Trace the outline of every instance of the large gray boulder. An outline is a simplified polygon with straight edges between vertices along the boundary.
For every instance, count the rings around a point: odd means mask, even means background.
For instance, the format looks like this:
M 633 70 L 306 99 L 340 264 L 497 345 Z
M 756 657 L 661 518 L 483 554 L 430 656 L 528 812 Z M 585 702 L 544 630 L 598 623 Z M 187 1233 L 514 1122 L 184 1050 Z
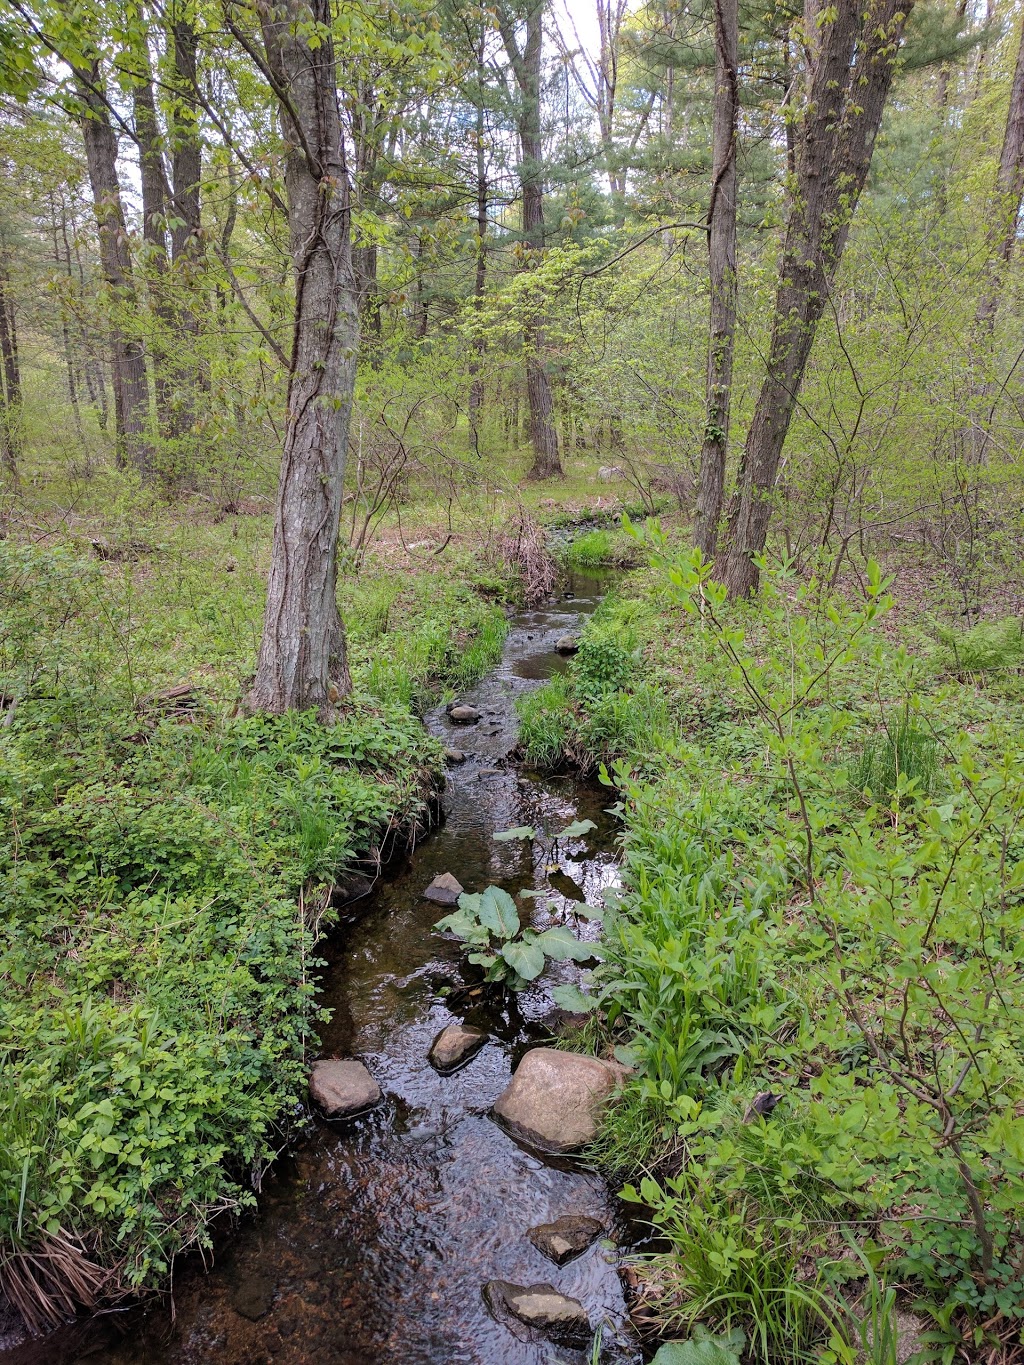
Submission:
M 545 1283 L 524 1286 L 501 1280 L 492 1280 L 483 1287 L 484 1299 L 493 1316 L 499 1321 L 507 1322 L 510 1317 L 527 1327 L 565 1345 L 582 1345 L 588 1342 L 591 1334 L 587 1311 L 578 1301 L 560 1293 L 552 1285 Z
M 621 1083 L 626 1068 L 593 1057 L 541 1047 L 533 1049 L 525 1054 L 509 1084 L 494 1104 L 493 1113 L 516 1136 L 533 1146 L 554 1151 L 568 1151 L 585 1146 L 597 1136 L 601 1109 Z
M 428 1054 L 430 1063 L 440 1072 L 444 1074 L 451 1073 L 477 1053 L 487 1041 L 488 1035 L 482 1030 L 473 1026 L 462 1024 L 452 1024 L 443 1029 L 436 1037 Z
M 475 725 L 482 719 L 482 713 L 476 708 L 465 703 L 458 703 L 448 708 L 447 712 L 450 722 L 456 725 Z
M 560 654 L 565 656 L 577 654 L 579 648 L 579 643 L 576 637 L 570 635 L 566 635 L 559 638 L 555 644 L 555 650 Z
M 342 1119 L 361 1113 L 379 1103 L 382 1097 L 380 1088 L 363 1063 L 357 1060 L 331 1058 L 314 1063 L 309 1080 L 309 1095 L 328 1119 Z

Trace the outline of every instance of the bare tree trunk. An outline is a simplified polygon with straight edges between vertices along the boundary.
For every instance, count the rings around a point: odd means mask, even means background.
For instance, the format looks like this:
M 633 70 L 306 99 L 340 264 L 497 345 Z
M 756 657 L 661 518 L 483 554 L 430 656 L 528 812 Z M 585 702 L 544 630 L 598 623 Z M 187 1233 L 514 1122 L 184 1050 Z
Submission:
M 145 437 L 148 420 L 148 391 L 144 350 L 141 342 L 126 331 L 122 316 L 135 306 L 131 257 L 117 169 L 117 138 L 110 120 L 108 107 L 100 92 L 101 77 L 98 59 L 87 68 L 75 68 L 76 89 L 83 106 L 82 128 L 98 233 L 100 265 L 111 296 L 110 339 L 118 462 L 123 466 L 131 463 L 145 479 L 151 475 L 151 455 Z
M 701 454 L 695 520 L 695 541 L 707 560 L 714 559 L 722 510 L 730 418 L 736 308 L 738 53 L 738 0 L 715 0 L 716 73 L 713 124 L 713 180 L 708 214 L 709 234 L 710 321 L 707 365 L 705 430 Z
M 1015 68 L 987 237 L 988 255 L 985 286 L 976 310 L 972 352 L 972 437 L 970 444 L 973 460 L 977 465 L 986 462 L 991 441 L 991 415 L 993 347 L 995 325 L 1005 268 L 1013 254 L 1024 188 L 1024 32 L 1022 28 Z
M 133 88 L 134 123 L 139 155 L 142 202 L 143 236 L 146 246 L 146 273 L 153 314 L 156 324 L 149 349 L 153 372 L 157 419 L 161 436 L 171 435 L 173 429 L 173 384 L 170 377 L 167 344 L 174 331 L 174 319 L 166 298 L 167 246 L 165 223 L 170 207 L 170 192 L 167 183 L 152 81 L 149 69 L 148 53 L 139 53 L 142 78 Z
M 6 260 L 0 257 L 0 360 L 2 364 L 2 390 L 3 410 L 0 414 L 0 462 L 17 484 L 21 437 L 21 384 L 16 325 Z
M 522 50 L 518 45 L 514 20 L 503 10 L 499 16 L 499 26 L 503 42 L 516 78 L 520 100 L 518 124 L 521 151 L 520 174 L 524 240 L 535 254 L 542 252 L 544 245 L 543 174 L 543 147 L 541 113 L 541 70 L 544 0 L 531 0 L 526 15 L 526 39 Z M 532 480 L 562 476 L 554 418 L 551 384 L 545 357 L 545 338 L 542 320 L 536 317 L 524 330 L 530 434 L 535 460 L 528 476 Z
M 315 707 L 325 721 L 333 716 L 337 699 L 351 691 L 343 627 L 336 599 L 337 547 L 359 332 L 358 301 L 351 257 L 349 186 L 340 116 L 329 0 L 288 0 L 272 12 L 260 6 L 266 72 L 279 103 L 287 150 L 286 173 L 290 234 L 297 284 L 285 436 L 263 634 L 249 703 L 254 709 L 274 712 Z M 304 36 L 314 23 L 318 44 L 312 48 Z
M 486 259 L 489 189 L 484 145 L 485 127 L 483 92 L 485 75 L 484 66 L 486 29 L 481 28 L 477 57 L 476 150 L 477 211 L 476 220 L 476 267 L 474 283 L 474 309 L 478 312 L 483 306 L 486 282 Z M 469 424 L 472 451 L 480 457 L 479 431 L 484 392 L 482 369 L 487 346 L 481 335 L 475 342 L 476 355 L 470 367 Z
M 201 285 L 204 249 L 202 235 L 200 187 L 202 172 L 202 151 L 197 120 L 198 43 L 196 31 L 179 0 L 171 7 L 170 44 L 173 55 L 175 96 L 168 127 L 171 150 L 171 185 L 174 213 L 170 236 L 174 295 L 173 314 L 175 341 L 180 354 L 174 357 L 173 373 L 174 402 L 170 417 L 170 435 L 181 438 L 193 431 L 199 412 L 199 398 L 210 390 L 208 367 L 200 345 L 202 330 L 201 319 L 206 307 Z
M 817 50 L 811 55 L 807 99 L 797 142 L 796 188 L 788 213 L 767 369 L 745 445 L 723 578 L 733 598 L 756 590 L 759 574 L 755 561 L 765 547 L 778 466 L 812 344 L 846 244 L 849 225 L 867 174 L 912 0 L 840 0 L 827 11 L 830 17 L 819 26 L 817 0 L 807 0 L 806 31 L 818 35 Z

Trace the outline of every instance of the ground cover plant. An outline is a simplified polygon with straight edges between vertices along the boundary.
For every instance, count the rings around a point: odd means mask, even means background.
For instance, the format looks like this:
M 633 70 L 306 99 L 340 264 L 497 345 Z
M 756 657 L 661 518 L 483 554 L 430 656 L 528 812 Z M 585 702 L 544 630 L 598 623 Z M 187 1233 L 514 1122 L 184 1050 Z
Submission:
M 351 591 L 353 667 L 360 689 L 333 726 L 323 727 L 312 712 L 249 716 L 236 708 L 253 636 L 238 627 L 259 605 L 252 581 L 225 595 L 219 577 L 190 561 L 180 578 L 165 564 L 145 577 L 62 548 L 42 550 L 3 540 L 0 544 L 0 664 L 6 723 L 0 730 L 0 809 L 7 836 L 0 859 L 4 930 L 0 959 L 0 1274 L 4 1292 L 29 1326 L 38 1330 L 79 1307 L 165 1282 L 174 1254 L 208 1239 L 217 1214 L 251 1206 L 263 1172 L 301 1116 L 307 1050 L 315 1045 L 317 938 L 325 921 L 326 891 L 337 872 L 423 822 L 441 756 L 412 705 L 477 677 L 501 649 L 504 613 L 459 582 L 381 584 L 368 575 Z
M 625 1193 L 645 1209 L 672 1250 L 640 1266 L 641 1291 L 669 1328 L 744 1329 L 749 1360 L 854 1360 L 870 1290 L 919 1314 L 915 1347 L 937 1359 L 1009 1360 L 1024 1341 L 1024 1072 L 1019 947 L 1024 924 L 1020 712 L 1014 689 L 977 688 L 950 674 L 950 643 L 922 658 L 890 645 L 881 629 L 890 604 L 880 571 L 870 566 L 861 600 L 844 601 L 782 569 L 757 609 L 727 604 L 706 563 L 660 539 L 648 583 L 620 607 L 650 642 L 645 676 L 663 694 L 673 725 L 639 740 L 625 727 L 593 747 L 622 794 L 625 891 L 606 924 L 605 960 L 588 987 L 607 1039 L 633 1060 L 638 1076 L 607 1124 L 595 1156 L 632 1178 Z M 524 738 L 528 751 L 556 715 L 567 751 L 586 744 L 592 714 L 608 706 L 583 669 L 525 708 Z M 624 703 L 632 684 L 623 672 L 616 687 Z

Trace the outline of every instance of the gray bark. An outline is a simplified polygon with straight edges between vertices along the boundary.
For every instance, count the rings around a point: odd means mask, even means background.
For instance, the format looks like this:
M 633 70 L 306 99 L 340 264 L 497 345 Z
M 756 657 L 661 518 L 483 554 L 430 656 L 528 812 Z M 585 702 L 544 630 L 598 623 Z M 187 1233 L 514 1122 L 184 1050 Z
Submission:
M 732 597 L 755 591 L 759 576 L 755 561 L 765 547 L 778 466 L 812 344 L 845 247 L 852 215 L 864 186 L 912 0 L 837 0 L 826 23 L 818 27 L 816 0 L 807 0 L 806 32 L 818 34 L 816 51 L 811 55 L 807 101 L 797 136 L 795 192 L 788 212 L 767 368 L 744 449 L 723 578 Z
M 110 338 L 118 461 L 123 465 L 132 464 L 145 479 L 151 475 L 150 453 L 145 437 L 148 420 L 148 390 L 144 349 L 141 341 L 126 330 L 124 320 L 136 307 L 130 250 L 117 171 L 117 139 L 104 98 L 100 91 L 101 75 L 98 60 L 94 59 L 87 68 L 74 68 L 76 87 L 83 109 L 81 123 L 97 227 L 101 269 L 113 301 Z
M 695 521 L 695 541 L 708 561 L 715 557 L 722 509 L 730 417 L 737 288 L 736 265 L 737 227 L 738 0 L 715 0 L 716 71 L 713 122 L 713 181 L 708 214 L 709 236 L 710 319 L 707 366 L 705 430 L 700 462 Z
M 541 113 L 541 70 L 544 0 L 530 0 L 526 21 L 525 43 L 520 50 L 515 31 L 515 21 L 504 10 L 499 16 L 500 33 L 518 86 L 519 104 L 517 119 L 521 154 L 519 170 L 521 188 L 524 242 L 537 254 L 544 249 L 543 174 L 543 147 Z M 551 383 L 545 356 L 545 340 L 542 319 L 536 318 L 524 330 L 530 435 L 535 460 L 528 476 L 531 480 L 562 476 L 553 410 Z
M 1023 28 L 1018 50 L 987 237 L 988 256 L 985 285 L 976 310 L 972 357 L 975 376 L 973 387 L 971 452 L 974 463 L 983 464 L 987 458 L 991 441 L 991 413 L 993 386 L 991 375 L 994 333 L 1004 274 L 1014 250 L 1024 188 L 1024 32 Z
M 15 482 L 18 478 L 18 460 L 20 452 L 21 417 L 21 386 L 16 323 L 6 262 L 0 258 L 0 360 L 2 364 L 2 412 L 0 416 L 0 461 Z
M 337 547 L 359 328 L 357 295 L 351 256 L 349 188 L 339 108 L 329 0 L 288 0 L 271 14 L 261 10 L 265 70 L 280 105 L 287 154 L 286 182 L 296 295 L 285 434 L 263 634 L 249 703 L 254 709 L 280 713 L 290 709 L 315 708 L 328 720 L 339 698 L 351 691 L 343 627 L 336 599 Z M 318 44 L 311 48 L 302 33 L 316 23 Z

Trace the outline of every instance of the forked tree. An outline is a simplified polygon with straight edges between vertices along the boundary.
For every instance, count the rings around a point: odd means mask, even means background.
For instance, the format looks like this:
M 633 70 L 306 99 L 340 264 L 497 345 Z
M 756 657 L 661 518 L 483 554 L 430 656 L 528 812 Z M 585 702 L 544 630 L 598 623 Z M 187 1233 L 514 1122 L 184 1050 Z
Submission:
M 336 598 L 337 547 L 359 332 L 358 298 L 351 257 L 349 185 L 339 107 L 330 0 L 284 0 L 275 7 L 258 4 L 260 38 L 251 30 L 252 11 L 228 8 L 227 25 L 263 72 L 278 104 L 285 147 L 288 217 L 296 286 L 285 429 L 264 623 L 255 679 L 248 699 L 251 709 L 270 712 L 316 708 L 324 720 L 332 719 L 338 699 L 351 691 L 343 626 Z
M 914 0 L 840 0 L 824 9 L 817 0 L 806 0 L 801 35 L 806 56 L 806 90 L 795 138 L 795 159 L 766 372 L 746 440 L 730 519 L 728 548 L 720 568 L 731 597 L 743 596 L 757 589 L 757 560 L 765 546 L 779 464 L 818 323 L 827 304 L 866 177 Z

